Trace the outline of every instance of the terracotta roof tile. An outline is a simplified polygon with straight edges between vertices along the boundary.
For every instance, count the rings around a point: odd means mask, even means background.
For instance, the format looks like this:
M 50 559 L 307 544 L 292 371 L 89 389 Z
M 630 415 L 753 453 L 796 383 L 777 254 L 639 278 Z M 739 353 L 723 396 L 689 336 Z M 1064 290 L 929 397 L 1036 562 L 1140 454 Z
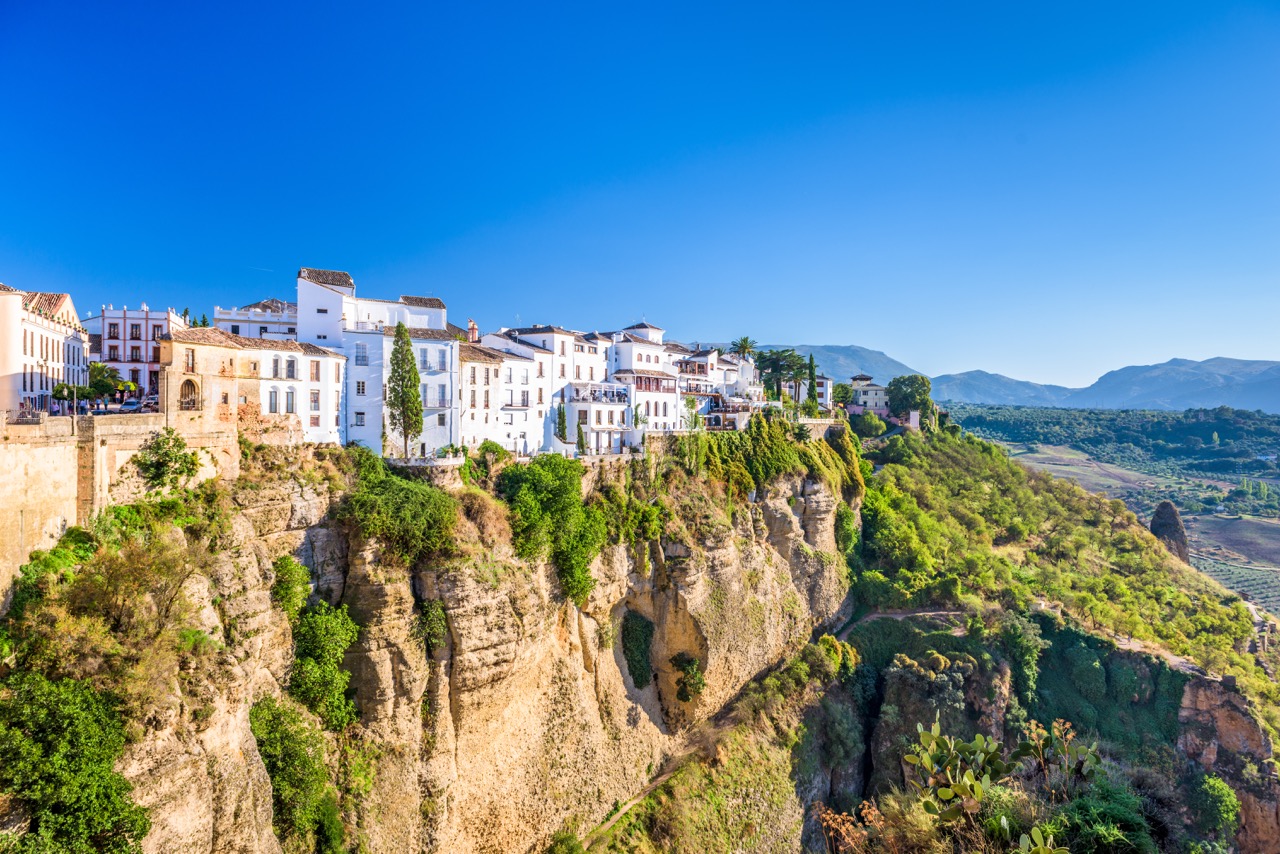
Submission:
M 447 330 L 441 330 L 413 327 L 407 327 L 410 338 L 420 340 L 454 341 L 458 339 L 458 333 Z M 390 337 L 394 337 L 396 330 L 396 326 L 384 326 L 383 335 Z
M 354 282 L 349 273 L 343 271 L 325 270 L 304 267 L 299 270 L 298 277 L 314 283 L 335 287 L 354 289 Z
M 506 356 L 503 352 L 482 345 L 464 342 L 459 345 L 460 361 L 472 362 L 501 363 Z
M 399 300 L 406 305 L 415 307 L 437 309 L 445 309 L 446 307 L 444 303 L 441 299 L 433 297 L 426 297 L 406 295 L 402 295 Z

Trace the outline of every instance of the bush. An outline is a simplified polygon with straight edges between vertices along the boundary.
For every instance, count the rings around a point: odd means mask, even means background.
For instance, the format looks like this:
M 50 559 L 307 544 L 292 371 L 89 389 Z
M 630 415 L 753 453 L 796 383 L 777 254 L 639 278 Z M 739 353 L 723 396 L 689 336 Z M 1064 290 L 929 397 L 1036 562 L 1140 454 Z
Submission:
M 413 633 L 423 642 L 426 652 L 429 657 L 438 649 L 442 648 L 448 635 L 448 627 L 446 615 L 442 602 L 438 600 L 428 600 L 422 603 L 422 609 L 416 620 Z
M 676 667 L 680 674 L 677 678 L 677 698 L 682 702 L 692 702 L 706 687 L 705 679 L 698 659 L 686 653 L 681 652 L 670 659 L 671 664 Z
M 185 479 L 196 475 L 199 469 L 199 463 L 195 452 L 188 451 L 185 441 L 174 429 L 166 427 L 147 440 L 134 455 L 133 460 L 143 480 L 153 489 L 176 487 Z
M 308 568 L 289 555 L 283 555 L 272 564 L 275 577 L 271 591 L 273 600 L 281 607 L 291 623 L 295 622 L 311 592 L 310 583 L 310 573 Z
M 565 595 L 581 607 L 596 584 L 588 567 L 606 541 L 607 529 L 604 515 L 596 506 L 584 506 L 581 495 L 582 463 L 547 453 L 526 464 L 508 466 L 499 475 L 497 487 L 499 493 L 509 505 L 515 550 L 520 557 L 531 560 L 549 556 L 555 568 Z
M 390 472 L 384 461 L 362 446 L 350 446 L 347 451 L 357 471 L 357 486 L 338 509 L 338 517 L 353 525 L 363 537 L 379 540 L 393 554 L 409 562 L 447 550 L 453 543 L 452 535 L 458 512 L 457 502 L 444 491 L 424 482 L 405 479 Z
M 641 615 L 628 609 L 625 613 L 622 622 L 622 632 L 623 652 L 632 681 L 637 688 L 643 688 L 650 684 L 652 672 L 650 661 L 650 650 L 655 627 L 653 623 Z
M 294 630 L 295 655 L 296 659 L 288 691 L 321 718 L 327 728 L 340 731 L 357 719 L 356 706 L 344 695 L 351 676 L 341 666 L 344 654 L 358 636 L 359 629 L 349 616 L 345 605 L 335 610 L 323 601 L 302 613 Z
M 22 843 L 33 842 L 26 850 L 133 854 L 141 851 L 141 842 L 151 827 L 147 811 L 132 802 L 130 785 L 113 767 L 124 746 L 123 730 L 113 705 L 84 683 L 75 680 L 49 681 L 39 674 L 27 672 L 12 676 L 0 698 L 0 790 L 16 796 L 31 815 L 31 830 Z
M 862 438 L 872 438 L 882 435 L 888 427 L 883 420 L 874 413 L 870 412 L 865 412 L 851 422 L 852 429 Z
M 585 850 L 576 835 L 567 830 L 560 830 L 553 835 L 550 845 L 545 854 L 584 854 Z
M 1216 835 L 1223 834 L 1228 836 L 1234 832 L 1238 821 L 1241 807 L 1238 797 L 1225 781 L 1215 775 L 1206 775 L 1201 780 L 1195 791 L 1194 812 L 1197 817 L 1197 823 L 1204 832 Z
M 299 711 L 268 696 L 256 703 L 250 710 L 250 725 L 272 785 L 274 814 L 273 822 L 277 835 L 286 840 L 297 839 L 306 842 L 323 823 L 323 837 L 331 837 L 333 821 L 326 801 L 332 797 L 327 791 L 328 775 L 325 762 L 325 741 L 319 729 L 307 721 Z

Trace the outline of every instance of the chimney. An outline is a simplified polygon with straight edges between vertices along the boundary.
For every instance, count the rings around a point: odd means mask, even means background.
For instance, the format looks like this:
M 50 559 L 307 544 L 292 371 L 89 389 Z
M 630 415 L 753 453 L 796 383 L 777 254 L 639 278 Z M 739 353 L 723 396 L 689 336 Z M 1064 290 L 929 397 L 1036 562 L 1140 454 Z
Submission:
M 479 343 L 479 333 L 477 325 L 473 319 L 468 319 L 468 341 L 471 343 Z

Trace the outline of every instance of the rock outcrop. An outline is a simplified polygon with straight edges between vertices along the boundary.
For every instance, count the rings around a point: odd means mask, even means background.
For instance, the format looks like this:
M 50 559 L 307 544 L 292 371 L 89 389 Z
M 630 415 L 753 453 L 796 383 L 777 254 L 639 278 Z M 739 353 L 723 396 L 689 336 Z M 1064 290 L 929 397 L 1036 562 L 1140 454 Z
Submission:
M 1184 562 L 1189 562 L 1189 549 L 1186 531 L 1177 508 L 1170 501 L 1166 500 L 1157 505 L 1150 524 L 1150 530 L 1168 549 L 1172 554 Z

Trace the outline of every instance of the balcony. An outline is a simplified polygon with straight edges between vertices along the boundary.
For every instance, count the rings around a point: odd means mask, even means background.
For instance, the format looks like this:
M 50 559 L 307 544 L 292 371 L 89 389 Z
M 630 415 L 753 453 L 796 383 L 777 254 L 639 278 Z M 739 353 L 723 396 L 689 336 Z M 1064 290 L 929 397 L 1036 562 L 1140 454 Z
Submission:
M 619 384 L 595 383 L 575 383 L 570 386 L 571 392 L 569 400 L 576 403 L 598 403 L 618 405 L 626 405 L 630 402 L 627 386 Z

